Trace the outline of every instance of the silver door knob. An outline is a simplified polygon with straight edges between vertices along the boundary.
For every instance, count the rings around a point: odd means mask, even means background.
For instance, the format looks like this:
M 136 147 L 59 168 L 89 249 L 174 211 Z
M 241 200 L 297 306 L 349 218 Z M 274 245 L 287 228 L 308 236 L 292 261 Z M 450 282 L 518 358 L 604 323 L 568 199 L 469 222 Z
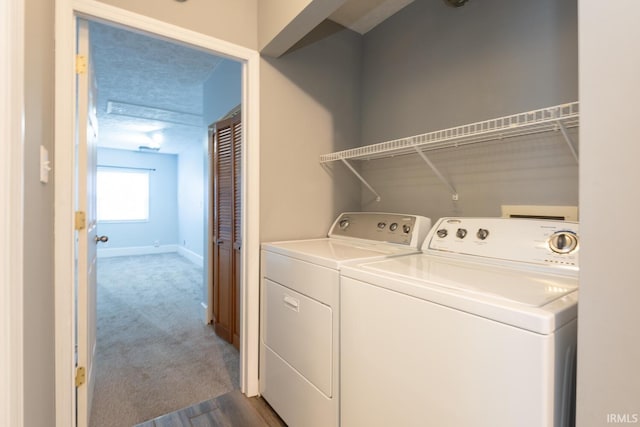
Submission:
M 100 242 L 102 242 L 104 243 L 108 241 L 108 236 L 104 235 L 102 236 L 95 236 L 95 240 L 96 244 Z

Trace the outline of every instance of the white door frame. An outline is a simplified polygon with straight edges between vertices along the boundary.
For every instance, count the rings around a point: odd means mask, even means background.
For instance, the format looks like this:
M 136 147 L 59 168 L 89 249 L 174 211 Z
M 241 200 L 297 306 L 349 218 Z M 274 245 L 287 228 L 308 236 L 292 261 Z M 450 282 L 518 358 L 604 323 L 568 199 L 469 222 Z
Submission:
M 75 161 L 73 148 L 75 123 L 74 108 L 76 98 L 74 65 L 75 49 L 75 21 L 77 16 L 119 24 L 188 44 L 243 63 L 242 113 L 244 124 L 243 141 L 242 178 L 242 234 L 244 238 L 242 249 L 240 374 L 241 390 L 248 396 L 258 395 L 259 287 L 259 67 L 259 53 L 253 50 L 93 0 L 58 0 L 55 5 L 56 19 L 55 36 L 55 172 L 55 320 L 56 372 L 56 427 L 75 426 L 74 346 L 74 258 L 73 254 L 74 180 Z
M 0 230 L 0 350 L 0 414 L 0 425 L 22 427 L 24 423 L 24 372 L 23 349 L 24 333 L 23 306 L 23 248 L 24 152 L 23 118 L 24 114 L 24 49 L 25 9 L 24 0 L 0 1 L 0 57 L 4 59 L 0 71 L 0 153 Z

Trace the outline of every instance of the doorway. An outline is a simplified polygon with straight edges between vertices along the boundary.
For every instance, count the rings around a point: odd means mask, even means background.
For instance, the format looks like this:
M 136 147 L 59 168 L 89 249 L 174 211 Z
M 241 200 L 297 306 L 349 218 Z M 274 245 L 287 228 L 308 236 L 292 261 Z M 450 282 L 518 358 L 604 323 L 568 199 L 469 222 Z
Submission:
M 204 308 L 207 304 L 206 271 L 212 269 L 203 249 L 208 243 L 205 230 L 208 214 L 207 189 L 207 122 L 222 115 L 241 100 L 241 63 L 168 41 L 94 21 L 89 21 L 90 61 L 97 82 L 96 113 L 100 131 L 98 135 L 97 206 L 99 233 L 110 238 L 99 246 L 98 302 L 97 307 L 98 340 L 95 370 L 96 379 L 91 426 L 113 423 L 132 425 L 238 388 L 238 356 L 223 345 L 209 327 L 201 327 L 208 320 Z
M 242 330 L 240 347 L 241 365 L 240 376 L 241 390 L 248 396 L 256 395 L 258 388 L 257 376 L 259 245 L 258 229 L 259 217 L 258 203 L 259 197 L 258 155 L 259 151 L 257 111 L 258 65 L 259 57 L 257 52 L 227 43 L 211 37 L 187 31 L 165 23 L 96 2 L 74 2 L 71 0 L 56 2 L 57 23 L 56 28 L 56 122 L 55 145 L 56 186 L 55 193 L 55 230 L 57 236 L 68 236 L 56 239 L 55 254 L 56 274 L 55 278 L 56 290 L 56 425 L 63 426 L 75 425 L 74 374 L 73 352 L 74 328 L 70 327 L 74 311 L 73 272 L 73 197 L 66 188 L 73 188 L 75 178 L 73 174 L 74 159 L 72 145 L 75 126 L 73 101 L 74 85 L 73 61 L 75 45 L 75 22 L 78 14 L 110 22 L 170 39 L 241 61 L 243 65 L 242 80 L 243 92 L 242 96 L 243 114 L 246 119 L 246 131 L 243 136 L 243 152 L 251 152 L 253 156 L 243 156 L 243 206 L 252 212 L 251 217 L 243 212 L 242 223 L 246 244 L 242 247 L 241 298 L 241 322 Z

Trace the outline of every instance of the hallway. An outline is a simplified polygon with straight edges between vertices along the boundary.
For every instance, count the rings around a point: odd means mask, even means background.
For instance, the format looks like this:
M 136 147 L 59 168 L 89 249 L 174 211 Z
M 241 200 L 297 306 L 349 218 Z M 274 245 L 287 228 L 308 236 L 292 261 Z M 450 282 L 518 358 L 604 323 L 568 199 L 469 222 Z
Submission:
M 211 326 L 203 323 L 200 306 L 202 273 L 201 268 L 176 253 L 105 258 L 98 260 L 98 339 L 95 363 L 96 381 L 90 427 L 117 427 L 134 425 L 215 397 L 239 388 L 239 356 L 235 348 L 215 335 Z

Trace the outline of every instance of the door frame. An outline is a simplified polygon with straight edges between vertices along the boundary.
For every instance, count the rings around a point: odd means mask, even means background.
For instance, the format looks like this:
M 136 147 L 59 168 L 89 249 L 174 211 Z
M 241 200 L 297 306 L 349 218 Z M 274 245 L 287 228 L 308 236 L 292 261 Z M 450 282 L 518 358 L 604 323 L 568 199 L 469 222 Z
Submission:
M 0 209 L 0 347 L 0 407 L 0 425 L 9 425 L 19 427 L 24 426 L 24 315 L 23 236 L 24 190 L 24 136 L 23 127 L 24 105 L 24 81 L 25 7 L 24 0 L 0 2 L 0 57 L 9 59 L 2 64 L 0 84 L 0 134 L 4 142 L 0 146 L 0 205 L 7 208 Z
M 54 202 L 55 264 L 55 327 L 56 427 L 75 426 L 74 343 L 74 226 L 74 179 L 75 161 L 73 148 L 75 123 L 74 105 L 76 97 L 74 64 L 76 39 L 75 26 L 77 17 L 113 23 L 167 38 L 209 51 L 213 54 L 236 60 L 243 64 L 242 79 L 242 113 L 244 120 L 242 167 L 242 231 L 245 244 L 242 248 L 240 374 L 241 391 L 248 396 L 258 395 L 259 290 L 259 157 L 259 67 L 260 57 L 257 51 L 155 19 L 92 0 L 57 0 L 55 6 L 55 107 L 54 164 L 56 169 Z

